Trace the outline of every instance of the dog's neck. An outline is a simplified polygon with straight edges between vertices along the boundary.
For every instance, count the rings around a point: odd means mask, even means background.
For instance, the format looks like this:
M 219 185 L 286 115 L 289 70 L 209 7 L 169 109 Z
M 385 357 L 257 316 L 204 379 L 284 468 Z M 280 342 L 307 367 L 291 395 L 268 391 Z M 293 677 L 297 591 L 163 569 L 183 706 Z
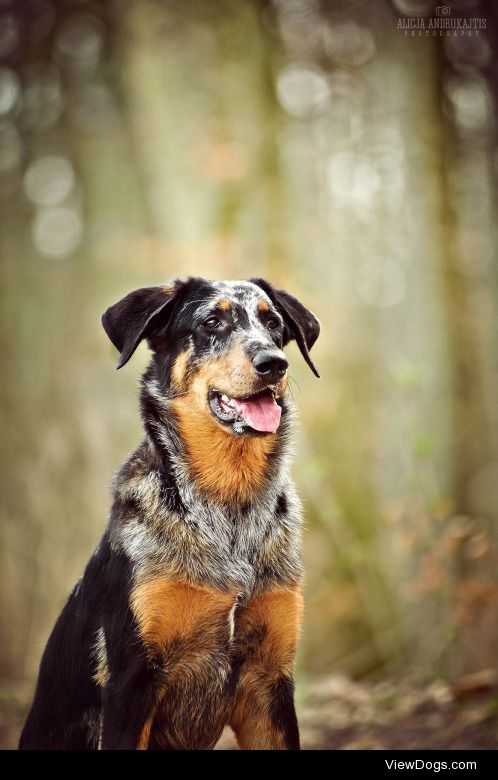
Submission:
M 279 438 L 277 432 L 260 437 L 237 435 L 225 430 L 214 420 L 209 411 L 192 410 L 188 397 L 182 396 L 171 402 L 171 409 L 175 418 L 174 423 L 181 439 L 188 469 L 197 486 L 215 501 L 221 503 L 244 503 L 251 502 L 266 480 L 270 469 L 270 460 L 278 448 Z
M 173 455 L 176 470 L 184 471 L 186 476 L 193 481 L 198 491 L 206 495 L 216 503 L 233 507 L 253 503 L 269 485 L 277 480 L 286 462 L 287 446 L 290 430 L 289 409 L 285 404 L 278 432 L 259 436 L 237 435 L 223 429 L 214 419 L 209 410 L 196 409 L 187 393 L 170 399 L 161 394 L 153 378 L 144 377 L 141 394 L 141 403 L 144 426 L 152 445 L 169 461 Z

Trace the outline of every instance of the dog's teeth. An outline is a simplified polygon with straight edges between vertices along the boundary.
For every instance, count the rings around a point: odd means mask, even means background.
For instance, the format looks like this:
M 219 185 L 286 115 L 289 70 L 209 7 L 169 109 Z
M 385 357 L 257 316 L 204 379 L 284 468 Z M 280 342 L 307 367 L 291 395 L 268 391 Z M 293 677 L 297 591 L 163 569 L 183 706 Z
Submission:
M 221 400 L 226 403 L 229 403 L 230 401 L 229 397 L 225 394 L 224 393 L 221 397 Z

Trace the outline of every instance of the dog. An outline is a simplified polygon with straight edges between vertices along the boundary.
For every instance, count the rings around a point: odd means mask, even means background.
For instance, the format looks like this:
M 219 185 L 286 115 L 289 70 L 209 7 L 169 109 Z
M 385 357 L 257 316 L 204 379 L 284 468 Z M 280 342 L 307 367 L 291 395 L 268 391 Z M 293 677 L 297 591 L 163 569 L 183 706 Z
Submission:
M 43 654 L 34 701 L 20 738 L 20 749 L 213 749 L 226 724 L 232 727 L 241 749 L 299 750 L 300 744 L 294 701 L 293 667 L 302 619 L 301 505 L 288 472 L 294 412 L 288 389 L 288 362 L 282 348 L 294 339 L 309 367 L 319 376 L 309 353 L 321 330 L 317 318 L 293 296 L 261 279 L 218 282 L 192 277 L 167 286 L 137 289 L 106 310 L 102 318 L 103 328 L 120 354 L 118 369 L 127 363 L 141 341 L 147 340 L 153 358 L 141 381 L 140 404 L 146 437 L 114 477 L 111 516 L 102 538 L 57 621 Z

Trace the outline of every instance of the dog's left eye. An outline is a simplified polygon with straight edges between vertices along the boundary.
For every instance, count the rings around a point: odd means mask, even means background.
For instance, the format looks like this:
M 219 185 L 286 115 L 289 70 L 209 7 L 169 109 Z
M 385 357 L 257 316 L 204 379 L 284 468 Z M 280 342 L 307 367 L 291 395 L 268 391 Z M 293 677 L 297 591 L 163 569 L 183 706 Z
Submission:
M 221 324 L 221 322 L 219 318 L 215 316 L 211 316 L 203 323 L 204 327 L 209 328 L 207 329 L 213 330 L 219 328 Z
M 272 330 L 278 328 L 280 324 L 279 320 L 275 318 L 269 318 L 266 322 L 266 327 Z

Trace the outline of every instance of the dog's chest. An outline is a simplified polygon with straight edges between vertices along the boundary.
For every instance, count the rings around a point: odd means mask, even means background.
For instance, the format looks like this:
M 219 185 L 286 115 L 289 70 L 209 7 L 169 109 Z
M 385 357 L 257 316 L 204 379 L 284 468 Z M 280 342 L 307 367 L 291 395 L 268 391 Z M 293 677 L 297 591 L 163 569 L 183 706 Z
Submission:
M 299 535 L 300 509 L 298 503 L 289 501 L 288 510 L 284 516 L 275 511 L 275 499 L 265 504 L 238 510 L 227 510 L 201 502 L 191 504 L 187 512 L 182 515 L 170 512 L 156 512 L 153 517 L 131 517 L 117 529 L 122 547 L 142 577 L 164 576 L 175 580 L 242 594 L 246 598 L 275 584 L 292 584 L 298 580 L 301 572 Z
M 177 549 L 171 552 L 173 562 L 182 567 L 188 581 L 196 582 L 226 589 L 235 590 L 247 597 L 253 592 L 259 579 L 263 576 L 262 561 L 273 550 L 273 556 L 278 554 L 275 545 L 276 539 L 283 536 L 278 521 L 271 509 L 259 506 L 257 510 L 225 511 L 200 504 L 191 509 L 183 521 L 184 526 L 181 530 L 176 523 L 179 543 Z

